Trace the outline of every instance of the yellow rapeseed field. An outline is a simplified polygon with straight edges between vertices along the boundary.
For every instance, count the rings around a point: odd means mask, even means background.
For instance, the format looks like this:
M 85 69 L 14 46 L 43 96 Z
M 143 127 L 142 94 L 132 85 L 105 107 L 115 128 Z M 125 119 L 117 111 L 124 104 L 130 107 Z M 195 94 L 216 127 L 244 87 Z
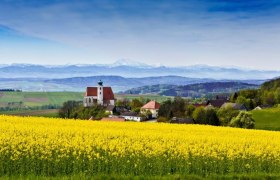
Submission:
M 112 174 L 145 175 L 190 174 L 198 174 L 202 175 L 213 174 L 248 173 L 280 173 L 280 132 L 267 131 L 196 125 L 182 125 L 151 123 L 142 123 L 124 122 L 126 123 L 71 120 L 33 117 L 0 116 L 0 175 L 20 174 L 51 175 L 64 175 L 80 173 L 93 174 Z

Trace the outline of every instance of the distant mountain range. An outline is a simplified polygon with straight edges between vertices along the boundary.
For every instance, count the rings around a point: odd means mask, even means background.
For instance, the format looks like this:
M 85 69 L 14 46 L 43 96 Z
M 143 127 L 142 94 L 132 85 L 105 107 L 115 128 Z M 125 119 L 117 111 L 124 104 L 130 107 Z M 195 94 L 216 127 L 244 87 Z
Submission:
M 56 79 L 76 77 L 103 76 L 117 76 L 137 78 L 141 77 L 162 76 L 179 76 L 192 78 L 215 79 L 225 79 L 229 80 L 236 79 L 240 80 L 253 79 L 270 79 L 275 77 L 280 76 L 280 71 L 275 71 L 253 70 L 245 69 L 234 67 L 226 68 L 228 67 L 219 67 L 203 65 L 199 65 L 180 67 L 176 67 L 158 66 L 148 65 L 132 61 L 121 60 L 112 64 L 108 64 L 74 65 L 48 66 L 41 65 L 23 64 L 0 65 L 0 78 L 41 78 Z
M 95 86 L 99 80 L 103 81 L 105 86 L 112 86 L 114 92 L 125 91 L 134 88 L 146 86 L 158 85 L 167 85 L 170 87 L 175 86 L 179 86 L 192 84 L 212 82 L 239 82 L 253 84 L 258 85 L 262 84 L 265 80 L 220 80 L 201 78 L 190 78 L 178 76 L 159 76 L 139 78 L 127 78 L 119 76 L 93 76 L 89 77 L 82 77 L 64 78 L 58 79 L 36 78 L 0 78 L 0 89 L 21 89 L 24 91 L 85 91 L 86 86 Z
M 185 85 L 183 86 L 162 84 L 158 85 L 145 86 L 136 88 L 133 88 L 123 92 L 121 93 L 128 94 L 156 94 L 168 96 L 194 97 L 199 97 L 215 95 L 220 94 L 230 94 L 239 91 L 243 89 L 254 89 L 259 88 L 259 85 L 251 84 L 240 82 L 209 82 L 205 83 L 202 83 Z

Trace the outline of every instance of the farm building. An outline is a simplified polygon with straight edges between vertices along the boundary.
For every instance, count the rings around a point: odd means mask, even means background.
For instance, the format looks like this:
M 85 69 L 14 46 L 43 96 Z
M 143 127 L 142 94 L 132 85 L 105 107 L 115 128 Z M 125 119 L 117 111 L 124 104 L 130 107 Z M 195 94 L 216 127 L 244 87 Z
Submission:
M 146 119 L 147 118 L 138 115 L 138 113 L 134 112 L 126 112 L 120 115 L 120 117 L 122 117 L 126 120 L 135 121 L 140 122 Z
M 157 118 L 158 116 L 158 111 L 160 107 L 160 104 L 154 100 L 153 100 L 149 102 L 142 107 L 141 108 L 141 113 L 143 113 L 143 115 L 146 111 L 150 111 L 152 114 L 152 118 Z
M 84 98 L 84 102 L 83 100 L 84 107 L 89 107 L 95 105 L 100 105 L 104 106 L 115 105 L 115 101 L 114 94 L 111 87 L 103 87 L 103 83 L 101 80 L 98 82 L 98 86 L 94 87 L 87 87 L 86 92 Z

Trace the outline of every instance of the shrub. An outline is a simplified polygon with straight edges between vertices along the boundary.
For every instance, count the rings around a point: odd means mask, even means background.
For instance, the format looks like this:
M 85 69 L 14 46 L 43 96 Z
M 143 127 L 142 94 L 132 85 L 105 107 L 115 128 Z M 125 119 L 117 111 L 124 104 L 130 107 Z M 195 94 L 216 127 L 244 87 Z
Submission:
M 241 111 L 238 115 L 238 116 L 232 119 L 230 123 L 230 126 L 235 127 L 245 128 L 250 129 L 254 128 L 255 124 L 255 122 L 253 118 L 252 119 L 252 114 L 244 111 Z

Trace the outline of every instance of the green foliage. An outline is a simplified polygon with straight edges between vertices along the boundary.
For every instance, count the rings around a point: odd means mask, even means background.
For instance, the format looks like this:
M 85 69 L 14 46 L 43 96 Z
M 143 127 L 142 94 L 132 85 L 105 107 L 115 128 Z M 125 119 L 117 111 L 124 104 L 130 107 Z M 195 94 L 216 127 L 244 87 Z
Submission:
M 64 102 L 63 105 L 59 111 L 59 117 L 64 118 L 76 118 L 75 115 L 76 117 L 76 112 L 75 114 L 76 109 L 78 109 L 81 105 L 82 107 L 82 102 L 76 101 L 66 101 L 68 102 Z
M 173 117 L 172 106 L 173 102 L 169 99 L 170 100 L 167 100 L 162 103 L 161 104 L 158 114 L 159 116 L 169 118 L 169 119 Z
M 161 103 L 161 105 L 159 111 L 159 116 L 169 118 L 169 119 L 173 117 L 185 117 L 185 113 L 186 109 L 185 110 L 186 104 L 186 100 L 180 97 L 175 97 L 173 101 L 170 99 Z
M 206 114 L 206 110 L 202 107 L 198 107 L 198 109 L 197 107 L 193 113 L 193 118 L 195 121 L 195 123 L 201 124 L 205 124 L 207 123 Z
M 169 122 L 169 119 L 165 117 L 159 117 L 158 119 L 157 117 L 157 122 Z
M 220 125 L 220 122 L 218 117 L 217 114 L 216 110 L 213 108 L 207 108 L 205 113 L 206 119 L 206 124 L 212 125 L 216 125 L 216 126 Z
M 88 119 L 92 118 L 95 119 L 100 119 L 107 116 L 109 115 L 105 113 L 105 108 L 101 106 L 96 105 L 91 107 L 83 107 L 83 106 L 82 102 L 72 101 L 68 101 L 64 103 L 62 107 L 59 111 L 59 117 L 63 118 L 82 119 Z
M 185 116 L 188 117 L 192 117 L 193 115 L 194 110 L 195 112 L 195 106 L 194 106 L 190 104 L 191 105 L 187 105 L 186 107 Z
M 220 125 L 224 126 L 228 126 L 232 118 L 236 117 L 238 115 L 239 111 L 237 110 L 235 110 L 231 107 L 224 107 L 226 108 L 221 108 L 217 111 L 217 115 L 219 119 L 220 123 Z
M 235 127 L 245 128 L 250 129 L 254 128 L 255 124 L 255 122 L 253 118 L 252 119 L 252 114 L 244 111 L 240 111 L 242 112 L 239 112 L 238 116 L 232 119 L 230 123 L 230 126 Z
M 140 111 L 140 109 L 144 104 L 138 99 L 133 99 L 129 102 L 129 106 L 130 106 L 132 110 L 139 109 Z

